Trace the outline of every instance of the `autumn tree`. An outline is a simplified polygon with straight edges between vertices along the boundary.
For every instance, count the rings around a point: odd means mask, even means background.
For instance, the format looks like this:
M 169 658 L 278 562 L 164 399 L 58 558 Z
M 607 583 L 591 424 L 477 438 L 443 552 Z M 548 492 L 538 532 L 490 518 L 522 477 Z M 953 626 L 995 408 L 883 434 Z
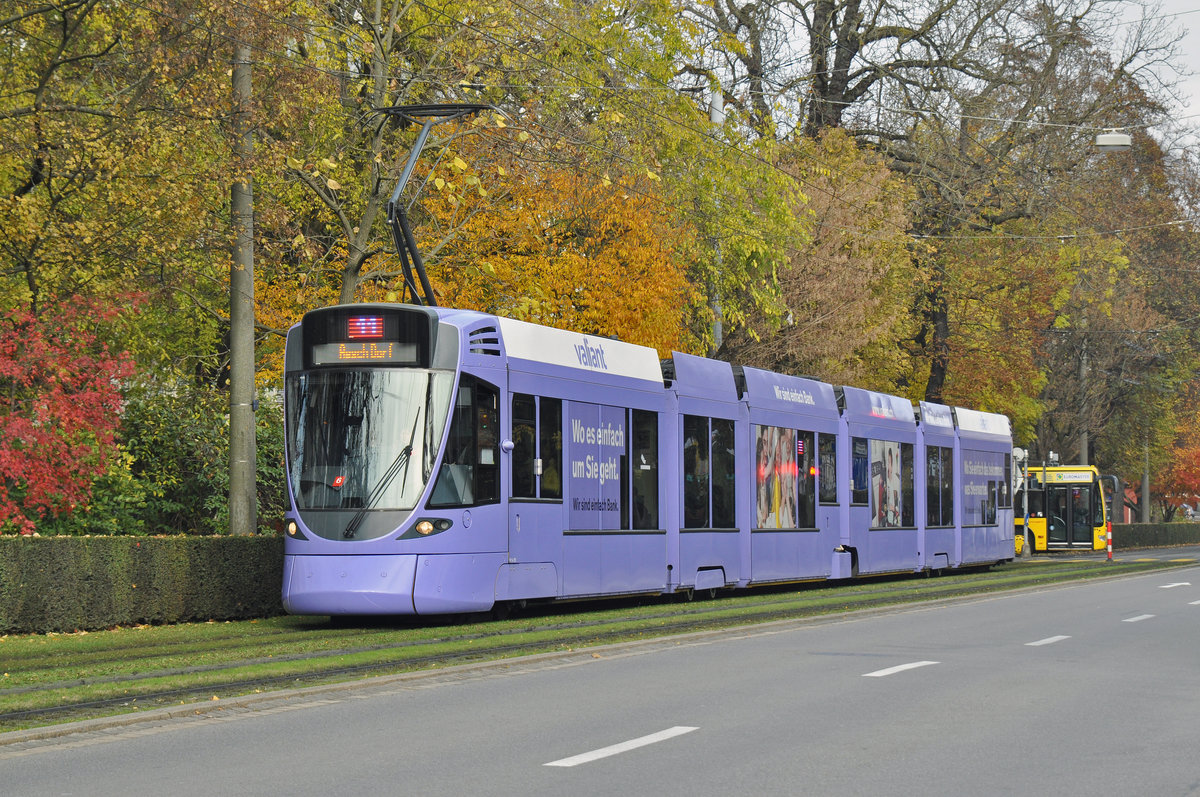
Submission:
M 790 373 L 806 374 L 834 382 L 892 391 L 910 378 L 910 361 L 903 356 L 898 342 L 910 336 L 915 273 L 909 250 L 907 205 L 912 191 L 873 153 L 860 151 L 843 131 L 829 130 L 817 141 L 802 139 L 787 148 L 779 168 L 805 188 L 805 202 L 794 209 L 799 217 L 811 216 L 812 229 L 808 238 L 797 242 L 776 275 L 778 291 L 774 299 L 729 336 L 722 354 L 734 361 Z
M 8 55 L 0 80 L 0 139 L 0 213 L 7 221 L 0 229 L 0 298 L 6 306 L 24 305 L 36 313 L 66 297 L 82 295 L 113 303 L 136 291 L 149 297 L 136 324 L 129 326 L 127 346 L 138 361 L 155 368 L 169 361 L 192 366 L 205 354 L 194 343 L 220 339 L 217 321 L 209 310 L 220 288 L 223 194 L 212 190 L 227 162 L 220 130 L 221 100 L 225 97 L 225 63 L 215 60 L 212 32 L 189 21 L 189 6 L 175 3 L 115 4 L 92 0 L 50 4 L 19 3 L 0 24 L 0 39 Z
M 701 298 L 686 277 L 689 248 L 695 245 L 695 230 L 674 226 L 657 183 L 647 177 L 622 183 L 578 170 L 557 168 L 518 177 L 508 184 L 506 206 L 473 216 L 462 224 L 464 234 L 437 253 L 436 266 L 431 275 L 446 303 L 557 327 L 624 339 L 657 348 L 664 357 L 674 349 L 690 350 L 695 344 L 686 338 L 687 318 Z M 428 200 L 434 214 L 453 214 L 462 203 L 454 194 L 443 193 Z

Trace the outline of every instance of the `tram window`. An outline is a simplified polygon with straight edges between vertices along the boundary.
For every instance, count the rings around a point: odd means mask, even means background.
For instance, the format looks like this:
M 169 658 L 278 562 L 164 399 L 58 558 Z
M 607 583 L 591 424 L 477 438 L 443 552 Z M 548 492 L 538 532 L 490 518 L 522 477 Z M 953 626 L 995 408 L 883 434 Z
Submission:
M 725 419 L 711 419 L 711 459 L 712 509 L 711 528 L 732 528 L 736 527 L 735 510 L 735 476 L 734 421 Z
M 927 446 L 926 452 L 927 517 L 926 526 L 941 526 L 940 486 L 942 478 L 940 452 L 942 448 L 935 446 Z
M 561 400 L 514 393 L 512 402 L 514 447 L 512 453 L 512 496 L 516 498 L 538 498 L 561 499 L 562 495 L 562 404 Z
M 865 438 L 852 438 L 851 503 L 855 505 L 868 505 L 869 501 L 870 469 L 869 465 L 868 442 Z
M 901 462 L 900 466 L 901 486 L 901 517 L 900 522 L 903 527 L 912 527 L 916 525 L 915 519 L 914 466 L 914 444 L 904 443 L 900 447 Z
M 949 447 L 930 446 L 926 448 L 927 458 L 926 476 L 927 492 L 927 526 L 953 526 L 953 450 Z
M 626 460 L 631 463 L 632 510 L 632 528 L 637 529 L 655 529 L 659 528 L 658 511 L 658 474 L 657 461 L 658 439 L 658 415 L 653 412 L 633 410 L 631 414 L 631 433 L 626 441 L 630 455 Z
M 499 501 L 498 456 L 498 392 L 496 388 L 468 374 L 463 374 L 452 413 L 448 439 L 441 466 L 430 501 L 430 506 L 466 506 Z
M 683 427 L 684 528 L 734 528 L 736 524 L 736 486 L 734 420 L 685 415 Z
M 815 500 L 816 483 L 816 461 L 814 449 L 814 432 L 798 431 L 796 447 L 798 472 L 798 522 L 800 528 L 816 528 Z
M 542 464 L 540 477 L 539 494 L 541 498 L 562 499 L 562 400 L 542 397 L 539 401 L 539 454 Z
M 1004 461 L 1004 479 L 1000 489 L 1000 508 L 1010 508 L 1012 505 L 1012 495 L 1011 491 L 1012 479 L 1012 463 L 1010 454 L 1005 454 Z
M 818 437 L 819 455 L 818 476 L 819 486 L 819 499 L 822 504 L 834 504 L 838 503 L 837 488 L 837 472 L 836 437 L 832 435 L 822 434 Z
M 709 474 L 709 441 L 708 418 L 685 415 L 683 421 L 684 510 L 684 526 L 688 528 L 709 528 L 710 479 Z
M 533 396 L 524 394 L 514 394 L 512 404 L 513 431 L 514 447 L 512 454 L 512 496 L 520 498 L 536 498 L 536 404 Z
M 955 494 L 954 481 L 953 450 L 950 446 L 941 448 L 942 471 L 941 494 L 941 520 L 940 525 L 948 527 L 954 525 L 954 508 Z

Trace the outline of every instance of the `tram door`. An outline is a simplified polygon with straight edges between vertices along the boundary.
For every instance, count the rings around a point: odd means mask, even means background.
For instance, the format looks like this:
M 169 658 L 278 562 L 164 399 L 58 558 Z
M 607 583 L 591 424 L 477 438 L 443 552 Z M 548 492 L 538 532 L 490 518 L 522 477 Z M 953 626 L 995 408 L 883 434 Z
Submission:
M 1079 485 L 1048 485 L 1047 542 L 1048 546 L 1066 547 L 1092 547 L 1094 510 L 1093 491 L 1091 483 Z

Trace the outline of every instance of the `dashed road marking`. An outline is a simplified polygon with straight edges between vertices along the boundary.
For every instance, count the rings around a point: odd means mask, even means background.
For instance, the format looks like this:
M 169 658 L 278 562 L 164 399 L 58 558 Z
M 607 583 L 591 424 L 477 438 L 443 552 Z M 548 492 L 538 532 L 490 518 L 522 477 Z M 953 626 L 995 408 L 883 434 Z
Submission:
M 1070 635 L 1056 635 L 1032 642 L 1025 643 L 1026 646 L 1041 646 L 1053 644 L 1070 638 Z
M 900 665 L 864 674 L 863 677 L 886 677 L 901 672 L 922 667 L 939 664 L 941 662 L 931 661 L 919 661 Z
M 553 767 L 572 767 L 629 751 L 645 746 L 664 741 L 699 729 L 697 727 L 687 726 L 676 726 L 666 730 L 574 756 L 546 763 L 544 766 Z
M 1133 623 L 1153 618 L 1156 615 L 1150 614 L 1144 614 L 1129 618 L 1123 620 L 1123 622 L 1129 623 Z

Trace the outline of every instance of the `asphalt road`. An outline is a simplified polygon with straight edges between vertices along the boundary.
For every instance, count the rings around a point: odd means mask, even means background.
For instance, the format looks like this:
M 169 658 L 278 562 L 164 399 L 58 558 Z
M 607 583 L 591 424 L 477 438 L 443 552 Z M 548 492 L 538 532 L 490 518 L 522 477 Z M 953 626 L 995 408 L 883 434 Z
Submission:
M 187 706 L 120 724 L 103 721 L 0 739 L 0 792 L 7 796 L 169 794 L 405 795 L 820 794 L 953 794 L 1168 795 L 1200 792 L 1200 566 L 1149 575 L 933 605 L 646 642 L 287 693 L 266 699 Z

